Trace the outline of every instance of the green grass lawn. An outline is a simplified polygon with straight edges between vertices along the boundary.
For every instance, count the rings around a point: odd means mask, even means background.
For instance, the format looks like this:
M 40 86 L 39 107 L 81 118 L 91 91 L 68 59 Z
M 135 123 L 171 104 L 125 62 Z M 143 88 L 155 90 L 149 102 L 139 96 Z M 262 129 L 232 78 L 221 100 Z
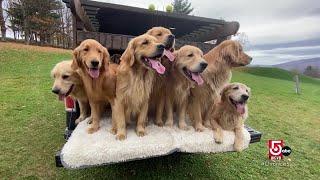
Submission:
M 94 179 L 103 178 L 107 179 L 124 178 L 158 178 L 164 179 L 187 178 L 241 179 L 272 178 L 280 179 L 284 178 L 299 179 L 319 179 L 320 175 L 320 81 L 306 77 L 302 77 L 302 94 L 297 96 L 294 92 L 294 84 L 291 74 L 283 70 L 267 68 L 242 68 L 235 71 L 233 75 L 233 81 L 242 82 L 251 87 L 253 95 L 249 104 L 250 115 L 247 124 L 264 133 L 261 142 L 252 144 L 243 153 L 230 153 L 171 156 L 93 168 L 77 170 L 68 170 L 55 167 L 54 155 L 65 143 L 63 136 L 65 125 L 65 118 L 64 107 L 50 91 L 51 87 L 50 71 L 54 64 L 62 60 L 71 58 L 71 51 L 57 51 L 40 47 L 32 48 L 21 46 L 15 47 L 6 43 L 0 43 L 0 122 L 0 177 L 9 179 L 24 178 L 44 178 L 61 179 L 71 178 Z M 268 139 L 283 139 L 286 145 L 291 146 L 293 153 L 280 162 L 287 162 L 288 166 L 266 166 L 267 158 L 267 143 Z

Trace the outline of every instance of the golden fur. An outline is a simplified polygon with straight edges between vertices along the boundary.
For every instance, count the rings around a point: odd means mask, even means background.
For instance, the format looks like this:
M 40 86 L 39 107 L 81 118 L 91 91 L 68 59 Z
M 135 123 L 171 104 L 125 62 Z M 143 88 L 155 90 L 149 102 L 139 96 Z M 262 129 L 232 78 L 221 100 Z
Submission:
M 130 41 L 127 48 L 121 57 L 121 61 L 118 69 L 117 80 L 117 84 L 115 104 L 114 110 L 112 114 L 116 114 L 113 118 L 112 122 L 117 127 L 112 131 L 116 134 L 116 138 L 123 141 L 126 137 L 126 122 L 130 121 L 131 115 L 137 116 L 137 121 L 136 132 L 138 136 L 145 136 L 145 124 L 147 120 L 148 106 L 149 99 L 154 81 L 155 71 L 149 66 L 150 61 L 146 61 L 146 58 L 154 58 L 161 57 L 165 47 L 156 41 L 158 40 L 149 35 L 142 35 L 135 38 Z
M 80 109 L 80 114 L 79 118 L 75 121 L 76 123 L 77 124 L 87 118 L 90 114 L 90 109 L 88 99 L 83 87 L 83 83 L 78 73 L 71 68 L 72 61 L 71 60 L 69 61 L 64 61 L 57 63 L 51 72 L 51 75 L 54 79 L 54 83 L 52 89 L 52 91 L 62 97 L 65 97 L 69 95 L 76 99 L 78 101 Z
M 243 133 L 242 131 L 244 126 L 244 122 L 248 115 L 247 101 L 250 95 L 250 88 L 243 84 L 239 83 L 232 83 L 223 88 L 221 92 L 221 99 L 219 103 L 216 103 L 212 109 L 212 112 L 210 118 L 211 124 L 214 131 L 214 138 L 217 143 L 223 143 L 223 134 L 222 129 L 231 131 L 231 130 L 235 132 L 235 138 L 234 147 L 236 151 L 241 151 L 243 144 Z M 235 104 L 241 104 L 242 108 L 239 113 L 238 106 Z
M 168 75 L 168 71 L 167 72 L 163 75 L 155 76 L 155 80 L 151 95 L 150 96 L 149 108 L 150 114 L 154 114 L 154 110 L 155 112 L 155 123 L 159 126 L 163 126 L 163 119 L 162 119 L 165 102 L 165 99 L 166 95 L 164 90 L 166 87 L 166 79 Z M 166 50 L 173 52 L 174 50 L 175 41 L 174 36 L 170 30 L 166 28 L 162 27 L 153 27 L 152 29 L 148 30 L 146 34 L 150 35 L 156 38 L 158 42 L 164 44 Z M 164 56 L 164 57 L 161 58 L 161 62 L 165 67 L 168 70 L 171 68 L 173 62 L 170 62 L 168 58 Z
M 208 120 L 209 110 L 213 105 L 217 98 L 219 100 L 219 93 L 223 86 L 230 81 L 232 75 L 231 70 L 234 67 L 245 66 L 251 62 L 252 58 L 245 53 L 244 52 L 241 46 L 238 42 L 230 40 L 226 40 L 216 47 L 211 50 L 206 54 L 204 55 L 204 59 L 208 62 L 208 66 L 203 73 L 203 77 L 205 82 L 203 86 L 191 89 L 192 96 L 190 98 L 189 108 L 190 118 L 194 121 L 195 125 L 197 131 L 204 131 L 203 122 L 206 127 L 210 127 L 210 123 Z
M 173 123 L 173 109 L 175 105 L 178 116 L 178 127 L 182 129 L 187 130 L 187 125 L 185 121 L 186 117 L 186 111 L 188 103 L 188 99 L 190 95 L 190 89 L 198 85 L 192 78 L 192 72 L 197 74 L 203 72 L 207 65 L 206 61 L 203 58 L 203 52 L 199 48 L 192 46 L 187 45 L 182 47 L 177 51 L 174 52 L 176 58 L 175 59 L 173 66 L 168 75 L 166 79 L 166 96 L 164 97 L 166 102 L 166 108 L 165 106 L 167 116 L 166 125 L 172 127 Z
M 78 72 L 83 82 L 86 93 L 88 97 L 91 110 L 91 117 L 92 123 L 88 130 L 88 133 L 92 133 L 96 132 L 99 128 L 99 124 L 101 117 L 104 112 L 107 103 L 108 101 L 113 109 L 113 105 L 115 96 L 116 77 L 116 73 L 118 65 L 109 63 L 110 57 L 108 51 L 99 43 L 95 40 L 91 39 L 87 39 L 82 42 L 73 52 L 73 57 L 72 68 Z M 91 69 L 95 69 L 99 72 L 97 77 L 93 77 L 90 73 Z M 95 68 L 92 63 L 94 61 L 99 63 Z

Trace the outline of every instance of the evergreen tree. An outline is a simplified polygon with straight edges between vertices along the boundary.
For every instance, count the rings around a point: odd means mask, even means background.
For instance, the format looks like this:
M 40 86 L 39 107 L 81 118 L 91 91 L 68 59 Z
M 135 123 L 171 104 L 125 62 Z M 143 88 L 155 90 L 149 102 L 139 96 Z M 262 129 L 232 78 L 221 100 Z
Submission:
M 183 14 L 189 14 L 195 9 L 191 7 L 191 3 L 187 0 L 174 0 L 172 3 L 173 8 L 173 12 Z
M 8 9 L 8 13 L 10 17 L 10 22 L 12 27 L 21 31 L 24 35 L 26 44 L 30 44 L 30 40 L 35 39 L 35 40 L 40 39 L 41 44 L 50 43 L 51 36 L 56 32 L 60 22 L 60 17 L 57 11 L 62 8 L 62 3 L 58 0 L 14 0 Z

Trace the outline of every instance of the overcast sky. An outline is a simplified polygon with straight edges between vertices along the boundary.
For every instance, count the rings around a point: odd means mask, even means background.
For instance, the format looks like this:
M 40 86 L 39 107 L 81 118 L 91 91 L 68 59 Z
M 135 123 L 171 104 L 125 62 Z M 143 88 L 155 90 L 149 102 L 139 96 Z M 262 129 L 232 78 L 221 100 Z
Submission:
M 194 8 L 192 15 L 213 18 L 221 18 L 228 21 L 237 21 L 241 24 L 239 32 L 244 32 L 248 35 L 251 46 L 249 53 L 254 56 L 253 64 L 260 64 L 267 65 L 308 58 L 320 57 L 320 4 L 319 0 L 189 0 Z M 97 0 L 100 1 L 121 4 L 138 7 L 147 8 L 150 3 L 154 4 L 158 10 L 163 10 L 165 6 L 171 3 L 171 0 Z M 307 43 L 311 40 L 319 40 L 315 43 Z M 297 49 L 291 47 L 302 46 Z

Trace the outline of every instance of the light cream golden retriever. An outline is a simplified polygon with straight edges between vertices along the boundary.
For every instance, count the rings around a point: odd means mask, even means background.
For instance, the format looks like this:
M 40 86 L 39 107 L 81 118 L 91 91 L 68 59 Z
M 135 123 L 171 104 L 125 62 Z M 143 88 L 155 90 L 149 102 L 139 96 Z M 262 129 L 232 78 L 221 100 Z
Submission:
M 164 75 L 155 76 L 155 80 L 151 95 L 150 96 L 149 110 L 151 113 L 149 114 L 155 114 L 155 123 L 159 126 L 163 126 L 163 119 L 162 119 L 166 95 L 164 90 L 166 87 L 166 79 L 168 75 L 167 71 Z M 174 51 L 175 41 L 175 37 L 169 29 L 162 27 L 153 27 L 152 29 L 148 30 L 146 34 L 150 35 L 154 37 L 159 41 L 157 42 L 164 44 L 165 48 L 164 52 L 164 56 L 161 58 L 161 62 L 165 67 L 167 69 L 171 69 L 172 64 L 175 58 L 173 53 Z
M 207 62 L 203 58 L 203 52 L 199 48 L 192 46 L 187 45 L 182 47 L 177 51 L 174 52 L 175 56 L 175 60 L 172 68 L 169 73 L 168 77 L 166 79 L 166 95 L 165 99 L 166 103 L 166 108 L 165 106 L 167 116 L 166 125 L 172 127 L 173 123 L 173 110 L 175 105 L 178 116 L 178 127 L 181 129 L 187 130 L 187 125 L 185 121 L 186 117 L 186 112 L 188 103 L 188 99 L 190 95 L 190 89 L 196 86 L 200 86 L 203 84 L 203 80 L 200 74 L 207 68 Z
M 52 70 L 51 73 L 52 78 L 54 79 L 54 83 L 52 87 L 52 92 L 58 95 L 59 96 L 59 100 L 64 100 L 64 98 L 70 95 L 71 96 L 76 99 L 79 103 L 80 110 L 80 114 L 79 118 L 75 121 L 76 123 L 77 124 L 85 119 L 90 116 L 90 109 L 88 99 L 86 94 L 84 90 L 83 83 L 78 73 L 71 68 L 72 61 L 64 61 L 57 63 Z
M 247 118 L 248 114 L 247 102 L 250 96 L 250 88 L 243 84 L 239 83 L 232 83 L 223 88 L 221 92 L 221 98 L 220 102 L 216 103 L 213 108 L 210 119 L 211 119 L 211 123 L 214 133 L 214 138 L 217 143 L 223 143 L 223 134 L 222 129 L 236 132 L 235 133 L 235 137 L 234 148 L 237 151 L 241 151 L 243 146 L 243 133 L 242 131 L 244 126 L 244 122 Z
M 161 63 L 159 59 L 162 57 L 164 50 L 164 45 L 157 43 L 157 39 L 152 36 L 145 34 L 132 39 L 129 43 L 125 51 L 122 55 L 120 64 L 118 70 L 117 78 L 115 106 L 112 114 L 116 114 L 113 118 L 113 123 L 116 127 L 113 131 L 116 135 L 116 139 L 123 140 L 126 138 L 126 122 L 130 121 L 131 115 L 136 116 L 137 120 L 136 132 L 138 136 L 145 136 L 145 126 L 147 119 L 148 107 L 149 99 L 153 85 L 155 75 L 165 73 L 165 68 Z
M 83 82 L 84 88 L 86 93 L 88 97 L 91 110 L 91 119 L 92 123 L 88 130 L 89 134 L 96 132 L 99 128 L 99 123 L 102 115 L 105 111 L 106 104 L 109 102 L 113 111 L 113 104 L 115 96 L 116 78 L 116 73 L 118 65 L 109 63 L 110 57 L 107 49 L 103 47 L 100 43 L 95 40 L 91 39 L 87 39 L 82 42 L 73 52 L 73 57 L 72 68 L 78 72 Z
M 227 84 L 230 80 L 232 75 L 231 71 L 233 67 L 236 67 L 248 65 L 251 61 L 253 59 L 244 52 L 242 46 L 238 42 L 230 40 L 226 40 L 219 45 L 208 52 L 204 57 L 208 64 L 208 66 L 203 73 L 204 85 L 200 87 L 196 87 L 191 89 L 192 95 L 190 98 L 189 109 L 190 118 L 194 121 L 195 125 L 197 131 L 204 131 L 203 122 L 206 127 L 210 128 L 210 122 L 208 119 L 209 111 L 212 106 L 216 100 L 220 98 L 219 93 L 226 83 Z

